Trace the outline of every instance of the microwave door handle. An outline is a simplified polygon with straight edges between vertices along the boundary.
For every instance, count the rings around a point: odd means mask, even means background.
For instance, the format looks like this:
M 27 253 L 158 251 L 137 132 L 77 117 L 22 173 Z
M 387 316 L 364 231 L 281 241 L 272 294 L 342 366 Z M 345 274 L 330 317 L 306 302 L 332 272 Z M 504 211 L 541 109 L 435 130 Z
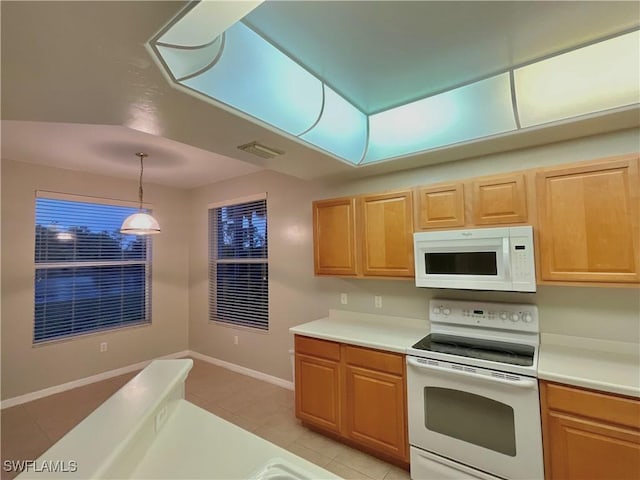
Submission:
M 506 281 L 512 282 L 513 280 L 511 276 L 511 272 L 510 251 L 511 248 L 510 243 L 510 239 L 506 236 L 503 240 L 503 246 L 502 250 L 503 258 L 503 267 L 505 275 L 504 277 Z
M 518 377 L 521 379 L 517 381 L 504 380 L 500 378 L 487 376 L 468 371 L 460 370 L 454 370 L 449 368 L 424 364 L 411 357 L 407 357 L 407 363 L 411 366 L 422 369 L 435 371 L 447 374 L 471 377 L 484 381 L 503 384 L 511 387 L 530 388 L 537 386 L 537 381 L 533 379 Z

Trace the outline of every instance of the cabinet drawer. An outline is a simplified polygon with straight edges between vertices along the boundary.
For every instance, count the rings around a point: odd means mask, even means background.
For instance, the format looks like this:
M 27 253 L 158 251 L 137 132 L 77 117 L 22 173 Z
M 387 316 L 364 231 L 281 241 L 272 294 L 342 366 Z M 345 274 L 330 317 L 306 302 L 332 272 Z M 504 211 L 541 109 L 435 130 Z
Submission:
M 639 400 L 565 386 L 545 382 L 546 390 L 546 401 L 549 409 L 565 411 L 574 414 L 614 423 L 633 428 L 640 429 L 640 404 Z
M 402 376 L 404 373 L 404 355 L 367 349 L 357 347 L 345 346 L 345 360 L 347 364 L 351 365 L 364 367 L 370 369 Z
M 332 360 L 339 361 L 340 359 L 340 344 L 334 342 L 301 336 L 295 334 L 295 352 Z

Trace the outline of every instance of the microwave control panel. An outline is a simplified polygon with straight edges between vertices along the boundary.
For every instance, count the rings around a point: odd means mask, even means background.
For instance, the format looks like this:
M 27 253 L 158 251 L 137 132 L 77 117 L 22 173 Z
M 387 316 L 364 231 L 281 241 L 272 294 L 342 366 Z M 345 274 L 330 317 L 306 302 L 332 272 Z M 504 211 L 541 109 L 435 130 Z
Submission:
M 533 246 L 532 237 L 512 235 L 510 238 L 512 279 L 514 285 L 521 283 L 531 283 L 533 279 L 534 292 L 535 290 L 535 270 Z

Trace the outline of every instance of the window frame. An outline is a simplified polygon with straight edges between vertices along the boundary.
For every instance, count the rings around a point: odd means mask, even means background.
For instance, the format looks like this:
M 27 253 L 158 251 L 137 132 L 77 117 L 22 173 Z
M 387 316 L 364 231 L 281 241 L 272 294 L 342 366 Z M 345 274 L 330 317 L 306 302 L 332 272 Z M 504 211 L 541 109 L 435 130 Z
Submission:
M 268 334 L 271 328 L 269 306 L 270 291 L 269 284 L 269 221 L 267 192 L 258 194 L 235 198 L 219 202 L 207 204 L 208 258 L 208 322 L 220 326 L 238 329 L 244 329 L 256 333 Z M 250 321 L 238 322 L 217 318 L 217 266 L 221 264 L 260 264 L 265 265 L 267 270 L 266 299 L 267 310 L 264 328 L 254 325 L 247 325 Z M 212 226 L 212 216 L 216 216 L 216 209 L 248 203 L 264 201 L 266 220 L 266 257 L 254 258 L 239 257 L 229 258 L 218 258 L 218 241 L 217 237 L 218 229 L 217 219 Z
M 78 202 L 107 206 L 132 208 L 137 211 L 140 206 L 139 202 L 135 202 L 122 200 L 41 190 L 36 190 L 33 209 L 34 214 L 33 223 L 34 231 L 33 260 L 33 305 L 32 346 L 37 347 L 48 344 L 79 339 L 87 336 L 103 334 L 115 331 L 152 325 L 152 275 L 153 269 L 152 236 L 145 236 L 145 258 L 130 260 L 104 260 L 40 262 L 36 261 L 38 244 L 36 235 L 38 199 Z M 144 319 L 117 325 L 109 325 L 78 332 L 74 332 L 63 335 L 51 335 L 36 341 L 36 295 L 36 284 L 39 272 L 44 270 L 93 268 L 126 266 L 128 265 L 139 265 L 144 266 L 144 279 L 142 285 L 144 293 Z M 151 212 L 152 205 L 145 202 L 142 206 L 145 212 Z M 75 272 L 69 278 L 75 278 Z M 136 237 L 133 235 L 124 235 L 128 237 Z M 89 325 L 96 320 L 90 320 Z

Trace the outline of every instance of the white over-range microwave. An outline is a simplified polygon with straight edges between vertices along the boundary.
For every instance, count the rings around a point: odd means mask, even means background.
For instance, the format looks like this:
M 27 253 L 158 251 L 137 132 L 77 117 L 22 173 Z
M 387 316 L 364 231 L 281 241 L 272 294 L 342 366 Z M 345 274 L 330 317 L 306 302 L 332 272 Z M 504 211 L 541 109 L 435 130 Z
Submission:
M 506 227 L 422 232 L 414 233 L 415 274 L 416 286 L 438 288 L 535 292 L 536 284 L 533 242 L 533 230 L 531 226 Z

